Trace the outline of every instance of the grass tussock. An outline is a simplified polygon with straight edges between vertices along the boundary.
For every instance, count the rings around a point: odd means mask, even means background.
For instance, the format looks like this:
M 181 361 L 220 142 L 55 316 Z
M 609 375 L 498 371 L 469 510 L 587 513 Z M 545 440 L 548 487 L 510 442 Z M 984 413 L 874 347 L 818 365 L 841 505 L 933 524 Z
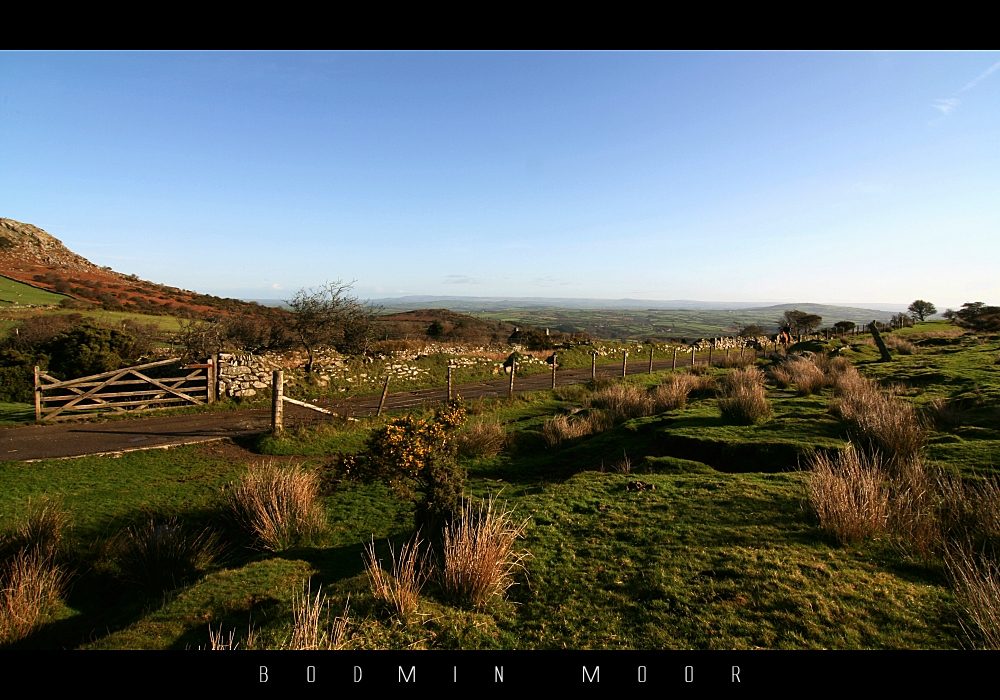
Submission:
M 685 406 L 692 391 L 701 386 L 705 378 L 686 373 L 676 373 L 670 375 L 664 382 L 654 388 L 651 393 L 654 410 L 660 412 L 679 409 Z
M 622 383 L 617 383 L 610 386 L 594 391 L 590 399 L 590 406 L 606 410 L 616 422 L 633 418 L 651 415 L 654 411 L 654 401 L 650 394 L 641 387 L 632 384 Z
M 923 414 L 927 421 L 936 428 L 943 431 L 950 431 L 962 426 L 964 420 L 962 407 L 951 400 L 941 397 L 936 397 L 923 406 Z
M 879 457 L 870 457 L 849 446 L 835 456 L 819 453 L 811 458 L 806 482 L 809 501 L 820 522 L 820 526 L 842 543 L 850 543 L 881 535 L 887 530 L 890 513 L 890 492 Z
M 117 537 L 115 543 L 116 557 L 124 580 L 139 586 L 148 591 L 157 592 L 171 590 L 195 578 L 213 565 L 222 552 L 222 545 L 217 535 L 209 529 L 194 533 L 179 523 L 175 517 L 164 521 L 150 520 L 140 526 L 128 528 Z
M 55 563 L 54 559 L 37 548 L 26 548 L 7 559 L 0 569 L 0 644 L 13 643 L 29 635 L 58 600 L 64 589 L 67 577 L 63 569 Z
M 479 420 L 473 421 L 466 425 L 456 437 L 456 443 L 458 454 L 464 457 L 492 457 L 503 451 L 507 443 L 507 433 L 503 425 L 496 419 L 490 420 Z
M 1000 650 L 1000 566 L 995 559 L 967 546 L 959 545 L 949 548 L 945 556 L 945 569 L 965 618 L 963 625 L 974 646 L 992 650 Z
M 751 425 L 769 418 L 772 412 L 770 404 L 766 396 L 763 373 L 756 366 L 747 368 L 731 370 L 724 378 L 720 387 L 719 408 L 724 418 L 740 424 Z
M 53 498 L 43 498 L 29 502 L 26 508 L 27 512 L 24 518 L 18 525 L 11 540 L 5 548 L 12 550 L 34 550 L 49 558 L 55 557 L 61 547 L 70 519 L 60 500 Z
M 794 385 L 799 395 L 808 396 L 820 390 L 829 383 L 829 379 L 822 369 L 810 358 L 802 356 L 788 356 L 785 360 L 771 369 L 770 374 L 773 380 L 779 387 L 784 388 Z
M 926 430 L 920 416 L 912 404 L 881 391 L 875 383 L 867 379 L 855 370 L 843 372 L 834 378 L 834 386 L 839 397 L 830 405 L 833 412 L 849 425 L 855 434 L 855 442 L 868 444 L 873 451 L 878 451 L 891 464 L 907 464 L 918 458 L 926 441 Z
M 374 540 L 366 547 L 364 555 L 366 568 L 373 595 L 403 620 L 409 619 L 418 608 L 420 592 L 430 575 L 431 568 L 428 550 L 418 535 L 402 546 L 397 555 L 390 542 L 390 556 L 392 560 L 392 573 L 386 572 L 376 555 Z
M 895 351 L 900 354 L 907 355 L 911 355 L 917 353 L 917 345 L 904 338 L 893 334 L 889 334 L 882 339 L 888 348 Z
M 340 615 L 330 619 L 331 607 L 329 599 L 322 592 L 322 587 L 318 588 L 314 596 L 311 590 L 311 578 L 303 584 L 303 588 L 292 597 L 292 632 L 286 648 L 292 650 L 337 650 L 345 648 L 348 636 L 347 631 L 349 623 L 349 599 Z
M 529 521 L 516 521 L 512 512 L 497 504 L 496 498 L 492 496 L 475 507 L 469 500 L 464 503 L 461 514 L 444 531 L 443 565 L 440 577 L 443 591 L 452 599 L 477 608 L 484 607 L 493 598 L 502 598 L 514 583 L 517 570 L 524 570 L 523 562 L 529 555 L 528 551 L 516 549 L 517 540 L 523 537 Z
M 227 494 L 229 506 L 236 519 L 256 540 L 263 549 L 278 551 L 309 543 L 325 529 L 326 517 L 319 497 L 320 479 L 317 474 L 298 465 L 284 466 L 265 462 L 251 466 L 240 480 L 229 488 Z
M 555 447 L 567 441 L 606 431 L 614 426 L 614 420 L 610 413 L 605 411 L 593 409 L 586 412 L 570 416 L 566 415 L 558 415 L 546 421 L 542 428 L 542 435 L 547 447 Z

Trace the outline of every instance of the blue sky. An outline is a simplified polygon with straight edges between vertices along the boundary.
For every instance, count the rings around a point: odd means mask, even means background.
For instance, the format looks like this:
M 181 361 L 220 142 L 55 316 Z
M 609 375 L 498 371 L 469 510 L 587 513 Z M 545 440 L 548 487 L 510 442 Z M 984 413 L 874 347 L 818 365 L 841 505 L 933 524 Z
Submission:
M 94 262 L 165 284 L 243 298 L 288 298 L 298 289 L 331 280 L 354 281 L 358 296 L 447 295 L 904 303 L 923 297 L 942 308 L 973 300 L 1000 303 L 1000 52 L 0 52 L 0 215 L 39 225 Z

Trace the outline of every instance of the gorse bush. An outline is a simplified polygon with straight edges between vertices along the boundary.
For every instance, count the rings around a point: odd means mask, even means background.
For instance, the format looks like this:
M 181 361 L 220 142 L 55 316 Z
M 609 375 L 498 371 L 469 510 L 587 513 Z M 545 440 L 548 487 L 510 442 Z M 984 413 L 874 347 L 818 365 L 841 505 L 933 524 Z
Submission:
M 216 534 L 208 530 L 192 533 L 175 518 L 159 521 L 151 519 L 142 525 L 129 528 L 118 536 L 116 546 L 118 563 L 124 579 L 150 592 L 160 592 L 173 589 L 195 578 L 213 565 L 221 553 L 222 546 Z
M 397 555 L 390 542 L 390 557 L 392 561 L 392 573 L 386 572 L 376 554 L 374 540 L 366 548 L 364 554 L 366 568 L 373 595 L 403 620 L 409 619 L 418 608 L 420 592 L 431 574 L 429 551 L 418 535 L 403 545 Z
M 325 529 L 326 516 L 319 498 L 320 479 L 317 473 L 307 470 L 300 465 L 282 466 L 273 463 L 265 462 L 250 466 L 239 481 L 231 485 L 227 492 L 228 504 L 235 518 L 255 539 L 259 545 L 265 549 L 276 551 L 310 543 Z
M 523 536 L 529 521 L 516 522 L 512 512 L 497 504 L 495 497 L 491 497 L 477 506 L 470 501 L 465 502 L 460 516 L 449 525 L 444 535 L 443 564 L 440 579 L 443 592 L 452 599 L 479 609 L 495 598 L 502 598 L 514 583 L 517 570 L 524 570 L 523 562 L 529 555 L 527 551 L 516 549 L 517 540 Z
M 809 461 L 806 484 L 809 501 L 820 522 L 820 527 L 832 534 L 840 543 L 849 543 L 886 533 L 890 512 L 890 492 L 885 473 L 878 457 L 870 457 L 849 446 L 834 456 L 823 453 L 816 454 Z
M 430 419 L 422 419 L 411 415 L 393 419 L 373 432 L 368 440 L 364 459 L 358 462 L 356 472 L 362 479 L 385 481 L 399 496 L 407 498 L 419 497 L 416 514 L 416 530 L 439 531 L 460 505 L 466 476 L 455 460 L 457 444 L 454 435 L 467 416 L 463 406 L 453 403 L 435 412 Z
M 723 417 L 740 424 L 751 425 L 767 419 L 771 416 L 771 406 L 766 396 L 763 373 L 756 366 L 732 370 L 723 379 L 720 389 L 719 407 Z

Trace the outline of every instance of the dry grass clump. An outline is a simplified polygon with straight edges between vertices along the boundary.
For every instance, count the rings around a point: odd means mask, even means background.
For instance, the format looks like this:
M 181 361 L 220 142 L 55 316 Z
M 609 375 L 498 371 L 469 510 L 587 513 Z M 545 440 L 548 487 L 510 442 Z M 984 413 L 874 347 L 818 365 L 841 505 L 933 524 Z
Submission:
M 789 356 L 781 363 L 772 368 L 770 372 L 772 379 L 783 389 L 795 384 L 798 394 L 804 396 L 810 395 L 821 389 L 829 383 L 827 376 L 813 359 L 801 356 Z
M 829 532 L 841 543 L 849 543 L 882 534 L 887 530 L 890 513 L 890 492 L 883 468 L 878 457 L 869 457 L 849 447 L 832 457 L 822 452 L 812 457 L 806 483 L 809 500 L 819 519 L 821 527 Z
M 834 385 L 839 397 L 830 405 L 834 413 L 851 426 L 856 435 L 856 442 L 866 442 L 872 449 L 880 452 L 885 459 L 891 463 L 905 464 L 917 459 L 926 441 L 926 431 L 920 416 L 911 404 L 881 391 L 876 384 L 860 375 L 856 370 L 843 372 L 834 378 Z
M 300 465 L 280 466 L 269 461 L 251 466 L 240 480 L 231 486 L 227 493 L 228 503 L 236 519 L 265 549 L 277 551 L 308 543 L 324 530 L 326 519 L 319 497 L 320 479 L 317 473 L 305 469 Z
M 968 620 L 962 623 L 974 644 L 992 650 L 1000 649 L 1000 566 L 997 561 L 967 546 L 958 545 L 949 548 L 945 557 L 945 568 L 959 603 Z
M 680 409 L 684 407 L 691 392 L 703 383 L 704 377 L 700 377 L 686 373 L 671 374 L 663 383 L 653 388 L 651 394 L 654 410 L 658 412 Z
M 69 516 L 59 499 L 44 497 L 38 500 L 28 502 L 26 508 L 26 516 L 19 524 L 7 546 L 11 549 L 35 550 L 47 557 L 55 557 L 63 541 L 64 535 L 69 523 Z
M 593 392 L 590 399 L 591 406 L 604 409 L 612 416 L 615 421 L 650 415 L 654 412 L 654 401 L 647 391 L 637 385 L 622 383 L 617 383 Z
M 342 614 L 330 620 L 330 602 L 320 586 L 314 596 L 311 591 L 311 578 L 303 584 L 302 589 L 293 596 L 292 603 L 293 624 L 291 637 L 286 648 L 292 650 L 336 650 L 345 648 L 347 639 L 347 630 L 349 622 L 349 598 L 345 605 Z
M 457 434 L 455 438 L 458 454 L 465 457 L 488 457 L 497 455 L 506 447 L 508 437 L 504 426 L 497 420 L 478 420 L 468 423 L 461 432 Z
M 602 432 L 614 426 L 614 420 L 610 413 L 602 410 L 590 410 L 585 413 L 581 413 L 573 416 L 559 415 L 547 420 L 542 426 L 542 434 L 547 446 L 552 447 L 559 446 L 562 442 L 585 436 Z
M 951 400 L 941 397 L 936 397 L 923 406 L 923 414 L 926 419 L 939 430 L 949 431 L 959 427 L 963 424 L 963 412 L 961 406 Z
M 514 583 L 514 576 L 518 569 L 524 569 L 523 562 L 529 555 L 528 551 L 515 549 L 516 541 L 523 536 L 529 521 L 516 522 L 511 511 L 497 504 L 495 496 L 476 506 L 466 499 L 459 516 L 444 530 L 443 565 L 440 577 L 442 589 L 452 599 L 480 608 L 496 597 L 502 598 Z
M 403 545 L 397 555 L 390 544 L 390 556 L 392 560 L 392 574 L 385 571 L 376 555 L 374 540 L 367 546 L 364 553 L 366 568 L 373 593 L 376 598 L 384 603 L 403 620 L 408 620 L 417 609 L 419 601 L 419 594 L 430 575 L 430 562 L 428 549 L 424 547 L 418 533 L 415 537 Z
M 884 341 L 887 347 L 895 351 L 900 354 L 909 355 L 916 353 L 917 349 L 915 344 L 904 338 L 893 334 L 890 334 L 884 337 Z
M 760 369 L 753 367 L 731 370 L 724 378 L 720 390 L 719 407 L 723 417 L 741 424 L 751 425 L 771 417 L 771 407 L 764 390 L 764 376 Z
M 212 565 L 221 553 L 222 547 L 217 535 L 208 530 L 193 533 L 179 523 L 175 517 L 164 521 L 150 520 L 140 526 L 128 528 L 116 538 L 115 545 L 117 560 L 125 580 L 140 586 L 149 591 L 160 592 L 173 589 L 194 578 Z
M 63 569 L 54 562 L 53 558 L 37 548 L 26 548 L 7 559 L 0 568 L 0 644 L 12 643 L 24 638 L 34 630 L 43 616 L 58 600 L 65 586 L 67 577 Z
M 724 368 L 734 368 L 750 366 L 755 362 L 755 352 L 749 349 L 744 352 L 742 358 L 738 351 L 734 352 L 727 356 L 723 354 L 718 360 L 713 359 L 713 365 Z

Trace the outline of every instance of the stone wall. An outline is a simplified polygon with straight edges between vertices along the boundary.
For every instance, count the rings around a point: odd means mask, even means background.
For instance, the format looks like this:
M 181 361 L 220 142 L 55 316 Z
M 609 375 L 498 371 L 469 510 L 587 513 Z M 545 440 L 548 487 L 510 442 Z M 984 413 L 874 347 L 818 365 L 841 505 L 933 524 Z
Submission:
M 302 373 L 308 359 L 305 351 L 293 351 L 285 353 L 243 354 L 219 353 L 217 357 L 218 397 L 253 397 L 260 391 L 271 387 L 273 370 L 278 369 L 284 370 L 286 383 L 294 383 Z M 335 350 L 322 349 L 316 352 L 315 363 L 318 378 L 322 385 L 323 371 L 332 368 L 341 368 L 345 366 L 344 360 Z

